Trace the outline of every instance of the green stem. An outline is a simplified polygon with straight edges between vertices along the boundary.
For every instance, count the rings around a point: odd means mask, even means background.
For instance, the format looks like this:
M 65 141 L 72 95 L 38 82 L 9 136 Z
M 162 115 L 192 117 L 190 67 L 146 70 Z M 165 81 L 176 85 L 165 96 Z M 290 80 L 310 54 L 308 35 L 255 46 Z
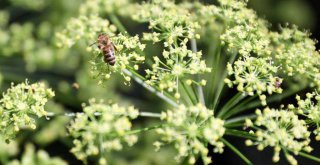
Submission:
M 160 128 L 164 126 L 164 124 L 160 124 L 162 125 L 158 125 L 144 128 L 140 129 L 133 130 L 126 133 L 126 135 L 135 134 L 143 132 L 148 131 L 155 129 Z
M 257 99 L 257 95 L 253 96 L 252 96 L 248 98 L 239 104 L 229 110 L 223 115 L 219 116 L 223 119 L 226 119 L 236 114 L 240 114 L 239 113 L 244 111 L 246 110 L 250 110 L 252 108 L 251 101 L 255 99 L 256 97 Z M 261 101 L 259 100 L 258 100 L 259 105 L 261 105 Z M 245 107 L 243 108 L 241 110 L 241 107 Z
M 252 165 L 252 162 L 246 157 L 234 146 L 226 140 L 223 138 L 221 138 L 221 141 L 230 149 L 242 159 L 246 164 L 251 165 Z
M 128 35 L 128 34 L 125 28 L 121 22 L 115 14 L 111 13 L 110 12 L 109 17 L 111 21 L 118 29 L 122 34 Z
M 221 52 L 221 46 L 219 43 L 221 42 L 215 42 L 219 44 L 218 45 L 216 49 L 214 49 L 214 45 L 210 46 L 209 53 L 209 63 L 212 64 L 208 66 L 211 66 L 213 71 L 212 70 L 212 75 L 209 75 L 209 81 L 208 83 L 210 84 L 207 96 L 207 100 L 210 100 L 209 108 L 212 108 L 213 106 L 213 102 L 210 102 L 214 100 L 215 88 L 216 84 L 218 81 L 217 79 L 219 71 L 218 73 L 218 71 L 220 63 L 219 64 Z M 212 59 L 210 58 L 212 55 Z
M 245 97 L 242 92 L 239 92 L 231 98 L 221 109 L 218 113 L 217 118 L 218 116 L 218 118 L 222 116 L 228 111 L 235 105 L 237 104 Z
M 131 77 L 139 84 L 152 93 L 153 93 L 157 96 L 165 101 L 171 105 L 175 107 L 179 106 L 178 105 L 177 103 L 169 98 L 161 92 L 160 92 L 156 89 L 149 85 L 144 82 L 143 79 L 140 78 L 134 75 L 133 73 L 126 69 L 123 69 L 123 73 Z
M 204 106 L 205 104 L 205 102 L 203 90 L 201 85 L 198 85 L 197 87 L 197 91 L 199 102 L 201 102 Z M 197 53 L 197 44 L 195 39 L 191 39 L 191 49 L 193 53 Z M 201 81 L 200 79 L 200 75 L 197 75 L 197 79 L 199 83 Z
M 314 156 L 304 152 L 299 152 L 298 154 L 301 156 L 309 159 L 317 162 L 320 162 L 320 158 Z
M 254 96 L 249 98 L 240 104 L 233 108 L 229 111 L 228 110 L 228 114 L 225 115 L 221 118 L 225 119 L 244 111 L 247 110 L 253 109 L 258 107 L 261 106 L 261 102 L 262 101 L 258 100 L 251 102 L 253 99 L 257 97 L 258 96 Z M 278 94 L 270 96 L 267 99 L 267 103 L 269 104 L 286 98 L 291 96 L 296 93 L 306 88 L 306 86 L 302 86 L 302 87 L 294 89 L 287 89 L 286 92 L 282 93 L 283 94 Z
M 256 115 L 254 114 L 250 115 L 248 115 L 236 117 L 231 119 L 226 120 L 224 125 L 225 127 L 229 127 L 230 125 L 245 121 L 247 119 L 252 119 L 256 118 Z
M 255 140 L 256 138 L 255 136 L 245 131 L 243 131 L 232 129 L 227 129 L 225 133 L 227 135 L 238 137 L 244 138 L 247 139 Z
M 197 102 L 197 99 L 193 96 L 196 96 L 192 93 L 194 93 L 190 87 L 186 86 L 185 82 L 182 81 L 180 82 L 184 90 L 188 96 L 188 97 L 191 101 L 194 106 Z
M 227 76 L 227 70 L 225 69 L 225 65 L 224 67 L 223 73 L 222 75 L 219 79 L 220 83 L 219 81 L 215 97 L 214 96 L 213 106 L 214 111 L 219 103 L 221 95 L 222 89 L 223 91 L 224 85 L 225 85 L 224 80 Z M 233 54 L 232 54 L 229 60 L 229 64 L 230 63 L 232 64 L 236 58 L 237 54 L 235 53 Z M 216 79 L 218 78 L 217 76 Z

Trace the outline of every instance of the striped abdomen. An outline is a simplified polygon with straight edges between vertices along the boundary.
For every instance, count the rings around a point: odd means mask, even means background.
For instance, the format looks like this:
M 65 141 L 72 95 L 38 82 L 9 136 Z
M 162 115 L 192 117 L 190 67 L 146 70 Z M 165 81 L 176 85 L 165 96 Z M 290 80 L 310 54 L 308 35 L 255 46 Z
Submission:
M 103 51 L 104 55 L 104 61 L 110 65 L 113 66 L 115 63 L 115 55 L 113 47 L 109 47 L 109 49 Z

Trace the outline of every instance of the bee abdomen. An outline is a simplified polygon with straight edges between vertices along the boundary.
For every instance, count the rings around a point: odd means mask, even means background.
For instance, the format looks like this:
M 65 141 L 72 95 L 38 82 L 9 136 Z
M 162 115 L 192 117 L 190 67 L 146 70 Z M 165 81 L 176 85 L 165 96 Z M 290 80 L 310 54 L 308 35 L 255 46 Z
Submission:
M 104 57 L 105 62 L 113 66 L 115 63 L 115 57 L 113 52 L 108 52 L 110 53 L 106 53 Z

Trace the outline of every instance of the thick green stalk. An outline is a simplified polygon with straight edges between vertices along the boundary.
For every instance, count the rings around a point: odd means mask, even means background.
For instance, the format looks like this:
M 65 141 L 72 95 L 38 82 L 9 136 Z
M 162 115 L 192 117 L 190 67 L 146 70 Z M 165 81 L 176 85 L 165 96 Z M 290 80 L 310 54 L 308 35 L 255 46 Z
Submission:
M 203 90 L 201 85 L 198 85 L 197 87 L 197 91 L 199 102 L 203 104 L 204 106 L 205 104 L 205 102 Z M 191 49 L 193 53 L 196 53 L 197 51 L 197 46 L 196 41 L 195 39 L 191 39 Z M 199 83 L 201 80 L 200 75 L 197 75 L 197 79 Z
M 256 95 L 254 96 L 252 96 L 244 100 L 239 104 L 234 107 L 233 107 L 224 114 L 220 116 L 222 119 L 226 119 L 236 114 L 238 114 L 246 110 L 250 110 L 250 107 L 252 107 L 251 102 L 253 100 L 257 98 L 258 96 Z M 261 105 L 261 101 L 259 99 L 258 102 L 259 100 L 259 105 Z M 239 108 L 241 107 L 245 107 L 243 109 Z
M 320 158 L 314 156 L 304 152 L 299 152 L 298 154 L 301 156 L 309 159 L 320 163 Z
M 256 115 L 254 114 L 250 115 L 247 115 L 241 116 L 226 120 L 224 125 L 225 127 L 229 127 L 233 125 L 234 124 L 235 124 L 239 123 L 243 125 L 243 122 L 247 119 L 255 119 L 256 117 Z
M 160 125 L 153 126 L 140 129 L 133 130 L 126 133 L 127 135 L 140 133 L 143 132 L 149 131 L 155 129 L 160 128 L 164 126 L 164 124 L 160 124 Z
M 252 165 L 252 162 L 246 157 L 240 152 L 242 151 L 240 151 L 234 146 L 226 140 L 223 138 L 221 138 L 221 141 L 230 149 L 242 159 L 246 164 L 251 165 Z
M 214 104 L 213 103 L 216 93 L 216 89 L 218 85 L 221 80 L 219 78 L 222 73 L 221 69 L 223 64 L 220 63 L 225 60 L 225 56 L 222 56 L 221 58 L 221 45 L 219 45 L 218 49 L 217 47 L 217 52 L 214 53 L 213 64 L 213 68 L 212 75 L 210 75 L 211 79 L 209 91 L 208 98 L 209 104 L 209 108 L 214 110 L 213 108 Z
M 222 116 L 230 110 L 233 106 L 237 104 L 245 97 L 242 92 L 239 92 L 231 98 L 221 109 L 218 113 L 217 118 L 218 116 L 218 118 Z
M 226 129 L 226 130 L 225 134 L 227 135 L 236 136 L 234 137 L 239 137 L 247 139 L 255 140 L 256 138 L 255 136 L 245 131 L 243 131 L 232 129 Z
M 121 22 L 115 14 L 111 13 L 110 12 L 109 17 L 111 21 L 118 29 L 122 34 L 127 35 L 128 35 L 127 31 Z
M 180 82 L 180 83 L 183 89 L 186 93 L 188 97 L 193 105 L 197 104 L 197 97 L 196 99 L 193 91 L 189 86 L 186 86 L 185 82 L 181 81 Z
M 224 81 L 224 80 L 227 76 L 227 71 L 228 70 L 224 69 L 222 75 L 219 79 L 219 82 L 217 88 L 216 94 L 214 98 L 213 105 L 213 109 L 217 109 L 216 108 L 219 103 L 221 97 L 221 93 L 223 89 L 225 84 Z M 229 63 L 231 63 L 232 64 L 236 58 L 237 54 L 235 52 L 234 55 L 233 53 L 229 59 Z M 215 77 L 216 79 L 219 77 Z M 224 67 L 225 69 L 225 66 Z

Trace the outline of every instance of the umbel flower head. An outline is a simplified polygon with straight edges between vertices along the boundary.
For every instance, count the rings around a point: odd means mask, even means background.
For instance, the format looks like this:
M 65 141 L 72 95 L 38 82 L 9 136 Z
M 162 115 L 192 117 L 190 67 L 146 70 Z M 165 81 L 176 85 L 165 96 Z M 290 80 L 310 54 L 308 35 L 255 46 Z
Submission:
M 275 32 L 270 34 L 272 43 L 271 43 L 274 50 L 273 55 L 274 53 L 274 60 L 276 64 L 282 68 L 283 73 L 289 76 L 297 77 L 297 76 L 301 77 L 301 80 L 311 80 L 311 83 L 320 89 L 320 72 L 319 68 L 320 64 L 320 56 L 318 51 L 316 51 L 316 41 L 309 38 L 310 34 L 306 32 L 298 30 L 298 29 L 295 25 L 291 28 L 282 28 L 280 33 Z
M 213 10 L 216 16 L 221 19 L 226 25 L 226 29 L 224 33 L 220 37 L 223 44 L 225 44 L 230 51 L 235 51 L 242 55 L 250 55 L 269 56 L 271 52 L 269 47 L 270 40 L 268 36 L 269 34 L 267 23 L 263 19 L 259 19 L 256 13 L 252 10 L 247 8 L 247 3 L 243 0 L 219 0 L 221 8 Z
M 296 97 L 297 101 L 297 107 L 296 107 L 293 105 L 292 104 L 288 105 L 288 109 L 293 110 L 293 111 L 306 117 L 307 119 L 307 123 L 316 128 L 313 132 L 316 136 L 316 140 L 319 141 L 320 139 L 320 96 L 317 92 L 313 92 L 311 93 L 307 93 L 305 99 L 301 99 L 301 97 L 297 95 Z
M 110 78 L 111 74 L 116 72 L 121 74 L 125 78 L 126 82 L 131 80 L 130 76 L 125 75 L 123 71 L 124 69 L 133 70 L 139 70 L 139 64 L 144 63 L 145 57 L 141 54 L 145 47 L 145 45 L 140 42 L 138 36 L 130 37 L 123 34 L 115 35 L 116 28 L 114 25 L 110 24 L 108 20 L 102 18 L 96 15 L 91 15 L 89 16 L 81 16 L 78 18 L 71 19 L 67 25 L 67 27 L 62 32 L 56 33 L 57 42 L 57 46 L 62 47 L 70 47 L 77 42 L 84 41 L 89 45 L 98 39 L 99 34 L 106 33 L 114 45 L 116 49 L 115 53 L 116 57 L 116 61 L 114 66 L 108 65 L 104 60 L 102 51 L 96 46 L 88 46 L 87 49 L 88 52 L 93 52 L 92 57 L 90 61 L 91 67 L 91 72 L 94 78 L 99 79 L 99 85 Z
M 248 119 L 246 121 L 246 126 L 255 130 L 251 132 L 256 135 L 256 140 L 247 140 L 246 143 L 248 145 L 257 145 L 258 150 L 262 150 L 266 147 L 274 147 L 274 152 L 273 161 L 278 162 L 280 158 L 279 154 L 281 150 L 284 152 L 286 157 L 290 164 L 297 164 L 296 160 L 291 153 L 295 155 L 302 151 L 311 152 L 312 148 L 309 146 L 310 140 L 309 138 L 310 134 L 306 123 L 304 120 L 300 120 L 296 114 L 292 111 L 284 110 L 279 110 L 266 108 L 262 111 L 260 110 L 256 110 L 257 119 L 252 124 L 252 121 Z
M 181 104 L 176 110 L 168 110 L 167 112 L 163 112 L 161 119 L 165 121 L 165 126 L 156 130 L 159 135 L 161 136 L 161 140 L 154 143 L 158 150 L 161 146 L 167 143 L 173 143 L 178 152 L 176 158 L 178 162 L 183 158 L 188 158 L 188 164 L 195 164 L 196 159 L 199 155 L 205 164 L 209 164 L 213 160 L 208 156 L 208 152 L 207 144 L 211 144 L 214 148 L 213 152 L 222 153 L 224 145 L 219 139 L 224 135 L 225 130 L 224 125 L 224 121 L 220 119 L 213 117 L 213 111 L 208 109 L 201 104 L 199 104 L 195 106 L 187 107 Z
M 197 84 L 197 82 L 189 79 L 190 75 L 194 75 L 209 72 L 212 70 L 207 67 L 204 60 L 201 60 L 202 54 L 201 52 L 193 52 L 190 50 L 188 50 L 186 44 L 187 40 L 180 43 L 180 47 L 176 46 L 170 47 L 169 50 L 164 50 L 162 54 L 164 59 L 163 61 L 157 56 L 154 57 L 154 63 L 151 70 L 149 69 L 146 70 L 147 76 L 149 79 L 146 83 L 153 85 L 158 85 L 161 90 L 167 89 L 170 93 L 174 91 L 178 92 L 179 86 L 179 81 L 183 81 L 188 80 Z
M 94 50 L 91 61 L 90 60 L 91 66 L 91 72 L 94 77 L 95 78 L 99 79 L 99 84 L 101 84 L 105 81 L 109 79 L 112 73 L 119 73 L 123 76 L 126 81 L 130 81 L 132 79 L 122 71 L 126 69 L 129 70 L 139 70 L 139 64 L 143 63 L 145 59 L 144 55 L 141 54 L 145 47 L 145 45 L 140 43 L 138 36 L 131 37 L 121 34 L 116 35 L 110 38 L 115 46 L 117 50 L 116 50 L 115 54 L 116 61 L 114 66 L 107 64 L 104 60 L 103 54 L 101 50 L 97 48 Z
M 260 98 L 263 104 L 266 105 L 266 96 L 263 94 L 266 92 L 271 95 L 273 92 L 279 93 L 283 92 L 280 86 L 278 86 L 283 80 L 278 77 L 274 75 L 278 72 L 278 67 L 272 66 L 272 58 L 265 58 L 259 57 L 261 58 L 249 57 L 242 57 L 232 65 L 229 62 L 227 65 L 227 70 L 230 77 L 225 79 L 224 82 L 230 87 L 237 85 L 238 91 L 243 92 L 247 94 L 252 96 L 252 95 L 256 94 L 260 95 Z
M 152 42 L 166 41 L 166 46 L 170 45 L 182 38 L 196 38 L 196 29 L 200 28 L 199 24 L 192 19 L 191 20 L 190 12 L 186 9 L 176 4 L 172 1 L 168 0 L 155 0 L 150 3 L 144 3 L 137 8 L 137 14 L 133 15 L 133 19 L 139 22 L 149 22 L 149 29 L 153 30 L 153 33 L 144 33 L 144 39 L 154 41 Z
M 67 24 L 65 29 L 60 32 L 56 32 L 56 45 L 59 47 L 65 47 L 69 48 L 79 41 L 83 41 L 87 42 L 88 45 L 96 41 L 98 34 L 102 32 L 107 33 L 112 36 L 116 30 L 117 30 L 115 26 L 110 24 L 108 20 L 100 18 L 98 15 L 92 14 L 93 15 L 85 16 L 80 16 L 77 18 L 72 18 Z M 90 46 L 87 50 L 91 50 Z
M 25 82 L 14 86 L 14 84 L 4 93 L 2 98 L 0 101 L 0 131 L 5 140 L 8 141 L 16 136 L 22 128 L 27 128 L 36 129 L 36 119 L 48 115 L 44 108 L 47 101 L 54 96 L 54 92 L 50 89 L 46 88 L 44 83 L 39 83 L 29 84 L 27 80 Z
M 149 29 L 154 32 L 144 33 L 143 38 L 148 41 L 157 42 L 163 42 L 165 48 L 161 57 L 154 56 L 154 63 L 151 69 L 146 70 L 148 80 L 147 83 L 151 85 L 158 85 L 161 90 L 167 89 L 170 92 L 178 92 L 179 81 L 187 80 L 190 75 L 202 74 L 211 71 L 211 68 L 208 68 L 204 60 L 202 60 L 202 55 L 201 51 L 191 50 L 186 47 L 190 40 L 200 37 L 196 33 L 196 31 L 200 26 L 192 19 L 188 10 L 170 1 L 161 1 L 157 0 L 150 3 L 145 3 L 140 6 L 137 14 L 133 16 L 134 19 L 141 22 L 149 22 Z M 189 82 L 199 84 L 198 82 L 191 80 Z M 171 17 L 174 13 L 175 17 Z M 202 83 L 203 86 L 206 83 Z
M 138 116 L 139 112 L 133 107 L 120 107 L 118 104 L 106 105 L 103 101 L 97 102 L 93 99 L 89 101 L 89 105 L 83 107 L 84 113 L 78 113 L 76 117 L 71 123 L 69 129 L 70 135 L 74 138 L 73 142 L 74 146 L 71 151 L 77 158 L 85 162 L 88 156 L 100 156 L 99 164 L 107 164 L 106 154 L 112 151 L 118 151 L 122 149 L 124 144 L 131 146 L 137 142 L 137 136 L 135 135 L 129 134 L 132 126 L 130 120 L 134 119 Z

